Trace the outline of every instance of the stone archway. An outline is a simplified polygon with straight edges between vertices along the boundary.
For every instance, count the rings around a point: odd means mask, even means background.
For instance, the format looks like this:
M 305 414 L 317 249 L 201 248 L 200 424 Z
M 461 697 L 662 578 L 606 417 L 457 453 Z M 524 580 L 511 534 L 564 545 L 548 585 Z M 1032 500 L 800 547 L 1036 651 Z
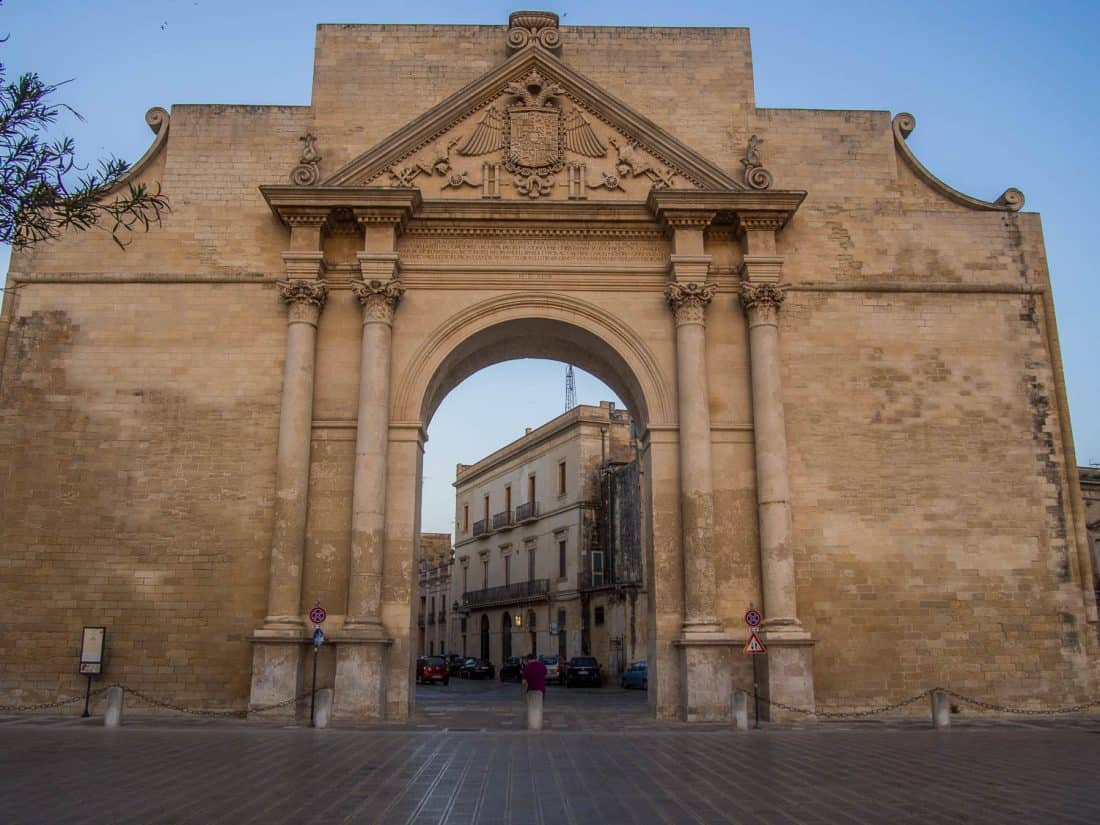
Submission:
M 345 260 L 353 246 L 324 244 L 327 231 L 346 238 L 361 231 L 362 246 L 346 284 L 362 308 L 345 614 L 336 616 L 335 714 L 347 718 L 406 718 L 413 708 L 412 677 L 415 612 L 412 571 L 419 535 L 420 482 L 427 423 L 442 399 L 461 379 L 490 364 L 515 358 L 542 357 L 572 362 L 601 378 L 628 404 L 638 424 L 649 600 L 650 707 L 657 717 L 698 720 L 728 718 L 732 678 L 736 590 L 742 601 L 763 600 L 768 614 L 770 696 L 801 707 L 813 703 L 808 638 L 796 614 L 776 313 L 783 296 L 772 256 L 774 236 L 803 198 L 802 193 L 651 191 L 646 205 L 611 213 L 600 203 L 561 203 L 532 214 L 499 210 L 493 203 L 462 206 L 424 202 L 416 189 L 263 187 L 265 198 L 293 230 L 284 261 L 293 278 L 279 287 L 290 309 L 283 422 L 309 421 L 318 320 L 326 301 L 326 253 Z M 268 695 L 285 695 L 299 667 L 293 600 L 300 597 L 309 449 L 291 428 L 281 456 L 289 470 L 277 479 L 276 535 L 272 547 L 268 618 L 255 635 L 254 686 L 278 684 Z M 410 221 L 426 235 L 440 233 L 434 255 L 457 255 L 450 237 L 570 239 L 573 258 L 599 255 L 606 236 L 641 240 L 650 256 L 667 255 L 661 267 L 548 263 L 546 273 L 513 272 L 509 263 L 479 262 L 492 276 L 415 260 L 403 265 L 399 240 Z M 735 522 L 718 523 L 715 512 L 715 437 L 711 409 L 743 409 L 728 431 L 752 431 L 758 489 L 759 539 Z M 708 366 L 707 310 L 720 286 L 709 275 L 714 254 L 733 256 L 743 246 L 740 300 L 716 313 L 727 352 L 751 354 L 751 366 L 732 385 Z M 727 541 L 759 558 L 762 597 L 750 577 L 725 569 L 724 592 L 717 575 Z M 751 493 L 752 456 L 742 446 L 725 452 L 736 464 L 721 471 L 721 482 Z M 747 373 L 751 372 L 754 426 L 746 426 Z M 708 241 L 705 232 L 720 216 L 723 224 Z M 562 288 L 545 287 L 561 273 Z M 514 225 L 536 217 L 539 227 Z
M 678 455 L 664 435 L 675 416 L 673 391 L 652 349 L 622 318 L 595 303 L 543 292 L 500 295 L 448 316 L 425 340 L 401 375 L 394 378 L 393 418 L 416 423 L 416 432 L 424 434 L 437 408 L 450 391 L 473 373 L 500 362 L 524 358 L 543 358 L 572 362 L 606 383 L 629 407 L 639 429 L 640 459 L 644 466 L 642 493 L 645 514 L 642 547 L 647 571 L 654 566 L 653 541 L 661 542 L 667 555 L 676 549 L 679 524 L 676 477 Z M 650 641 L 649 659 L 656 674 L 650 696 L 654 714 L 675 716 L 681 689 L 679 655 L 667 638 Z M 419 509 L 402 508 L 399 502 L 410 502 L 420 486 L 420 441 L 394 440 L 392 423 L 389 465 L 409 486 L 389 485 L 387 497 L 404 517 L 419 525 Z M 649 600 L 649 625 L 655 627 L 659 621 L 678 628 L 682 620 L 682 586 L 677 559 L 665 559 L 661 580 L 648 585 L 660 595 Z M 511 613 L 501 614 L 501 660 L 515 654 Z M 405 662 L 392 662 L 386 691 L 395 696 Z M 667 479 L 662 490 L 654 491 L 649 482 L 655 477 Z M 648 516 L 655 508 L 667 516 L 655 525 Z M 400 453 L 409 464 L 397 461 Z M 483 632 L 488 619 L 481 617 Z

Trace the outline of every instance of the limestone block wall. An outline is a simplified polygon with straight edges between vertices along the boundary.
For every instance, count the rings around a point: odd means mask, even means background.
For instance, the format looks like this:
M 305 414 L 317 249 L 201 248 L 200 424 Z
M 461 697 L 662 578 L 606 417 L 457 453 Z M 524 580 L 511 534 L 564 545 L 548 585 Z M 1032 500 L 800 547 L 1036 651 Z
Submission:
M 31 284 L 20 288 L 0 379 L 0 464 L 3 474 L 0 520 L 0 600 L 12 607 L 0 643 L 0 694 L 24 704 L 81 692 L 84 680 L 76 674 L 81 626 L 107 626 L 107 680 L 124 682 L 174 702 L 203 707 L 241 707 L 249 692 L 250 636 L 265 607 L 284 324 L 275 290 L 257 285 L 146 284 Z
M 1092 693 L 1097 646 L 1095 628 L 1085 622 L 1072 526 L 1069 519 L 1052 377 L 1036 295 L 815 293 L 792 292 L 783 311 L 784 371 L 796 542 L 800 616 L 817 639 L 815 673 L 819 704 L 841 706 L 895 700 L 936 684 L 1009 703 L 1032 701 L 1069 705 Z

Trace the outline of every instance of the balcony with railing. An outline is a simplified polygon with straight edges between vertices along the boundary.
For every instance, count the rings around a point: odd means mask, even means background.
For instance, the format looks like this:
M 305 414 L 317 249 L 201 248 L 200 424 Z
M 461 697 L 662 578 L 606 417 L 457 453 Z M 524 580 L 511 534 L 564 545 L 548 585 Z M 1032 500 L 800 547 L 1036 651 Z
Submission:
M 511 529 L 514 525 L 512 510 L 507 510 L 500 513 L 494 514 L 492 518 L 492 530 L 506 530 Z
M 489 534 L 491 531 L 488 525 L 488 521 L 483 519 L 473 523 L 473 534 L 475 537 Z
M 516 507 L 515 514 L 515 519 L 517 523 L 521 523 L 533 521 L 538 518 L 538 501 L 528 501 Z
M 463 594 L 462 605 L 467 608 L 476 607 L 482 607 L 520 601 L 541 600 L 546 599 L 549 591 L 549 579 L 537 579 L 473 591 Z

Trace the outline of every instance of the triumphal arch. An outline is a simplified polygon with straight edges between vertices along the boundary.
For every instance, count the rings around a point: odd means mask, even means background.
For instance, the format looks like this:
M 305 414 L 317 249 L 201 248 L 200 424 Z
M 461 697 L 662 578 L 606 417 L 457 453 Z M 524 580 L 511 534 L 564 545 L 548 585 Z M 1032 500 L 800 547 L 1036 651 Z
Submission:
M 1042 707 L 1077 702 L 1097 689 L 1096 609 L 1039 220 L 1013 188 L 986 202 L 936 180 L 906 146 L 915 119 L 878 111 L 777 110 L 756 107 L 747 30 L 562 27 L 553 13 L 518 12 L 502 26 L 319 26 L 310 106 L 180 105 L 148 115 L 157 138 L 131 178 L 161 185 L 173 208 L 162 224 L 120 251 L 99 233 L 76 234 L 14 257 L 0 334 L 1 594 L 14 619 L 0 644 L 2 696 L 26 702 L 81 688 L 71 657 L 82 625 L 107 626 L 110 677 L 189 706 L 243 708 L 290 702 L 308 685 L 308 610 L 319 600 L 330 611 L 320 679 L 335 688 L 336 718 L 404 718 L 411 711 L 415 566 L 424 432 L 443 396 L 480 367 L 519 357 L 552 357 L 587 368 L 618 392 L 638 423 L 645 521 L 651 709 L 658 717 L 690 720 L 728 718 L 731 690 L 750 681 L 743 615 L 750 604 L 764 613 L 762 680 L 773 718 L 889 703 L 939 684 L 996 702 Z

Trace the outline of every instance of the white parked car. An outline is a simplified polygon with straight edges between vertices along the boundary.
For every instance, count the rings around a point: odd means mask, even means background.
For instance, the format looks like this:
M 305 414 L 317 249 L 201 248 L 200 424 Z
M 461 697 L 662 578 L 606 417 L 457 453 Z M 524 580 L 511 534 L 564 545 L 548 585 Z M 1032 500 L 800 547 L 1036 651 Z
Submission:
M 547 682 L 555 682 L 562 685 L 564 677 L 559 656 L 543 655 L 538 658 L 545 666 L 547 670 L 547 674 L 546 678 Z

